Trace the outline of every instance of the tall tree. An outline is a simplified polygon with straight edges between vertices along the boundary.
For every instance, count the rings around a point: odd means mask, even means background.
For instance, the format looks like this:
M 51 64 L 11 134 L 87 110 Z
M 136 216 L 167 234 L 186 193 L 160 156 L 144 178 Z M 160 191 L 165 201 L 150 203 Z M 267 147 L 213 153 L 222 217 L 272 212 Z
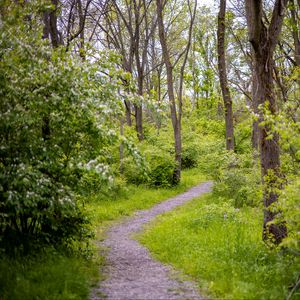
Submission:
M 220 83 L 223 97 L 225 112 L 226 139 L 226 150 L 234 150 L 234 131 L 233 120 L 232 101 L 230 92 L 228 84 L 226 67 L 225 48 L 225 28 L 226 30 L 225 22 L 226 4 L 226 0 L 220 0 L 220 8 L 218 18 L 218 27 L 217 34 L 218 42 L 217 46 L 218 52 L 218 67 Z
M 163 59 L 165 65 L 167 77 L 167 90 L 169 101 L 174 137 L 175 153 L 175 157 L 176 165 L 173 176 L 173 180 L 176 185 L 179 182 L 181 177 L 182 144 L 181 129 L 182 107 L 183 80 L 185 68 L 191 44 L 192 35 L 192 31 L 194 23 L 196 12 L 196 7 L 197 1 L 194 5 L 194 8 L 192 9 L 191 1 L 188 0 L 188 9 L 190 17 L 190 22 L 188 32 L 188 40 L 186 46 L 181 53 L 175 62 L 176 63 L 172 63 L 170 49 L 169 50 L 170 45 L 168 45 L 167 32 L 164 23 L 163 13 L 167 1 L 161 0 L 156 0 L 157 16 L 158 27 L 160 43 L 161 44 Z M 183 56 L 183 60 L 180 68 L 179 83 L 179 91 L 177 97 L 177 102 L 176 100 L 173 69 L 176 64 L 180 59 Z
M 294 41 L 294 48 L 295 46 L 294 53 L 294 59 L 296 66 L 300 67 L 300 39 L 299 28 L 300 18 L 299 14 L 300 6 L 300 1 L 298 0 L 296 5 L 294 0 L 290 0 L 289 10 L 290 12 L 292 32 L 293 37 Z
M 273 54 L 279 38 L 283 22 L 285 9 L 287 5 L 288 0 L 276 0 L 273 9 L 270 23 L 267 25 L 264 21 L 266 14 L 263 8 L 263 4 L 261 0 L 247 0 L 245 5 L 246 11 L 249 36 L 249 40 L 253 48 L 255 63 L 255 73 L 257 77 L 257 95 L 258 104 L 267 108 L 273 116 L 277 114 L 277 105 L 275 96 L 273 79 L 274 63 Z M 264 208 L 263 239 L 268 240 L 272 238 L 275 244 L 279 244 L 287 234 L 286 227 L 282 224 L 276 224 L 272 222 L 278 212 L 271 210 L 270 206 L 277 201 L 279 194 L 278 189 L 282 189 L 280 166 L 280 158 L 279 137 L 277 133 L 271 132 L 272 128 L 264 119 L 264 114 L 260 110 L 259 122 L 260 120 L 260 139 L 259 137 L 262 176 L 264 195 Z

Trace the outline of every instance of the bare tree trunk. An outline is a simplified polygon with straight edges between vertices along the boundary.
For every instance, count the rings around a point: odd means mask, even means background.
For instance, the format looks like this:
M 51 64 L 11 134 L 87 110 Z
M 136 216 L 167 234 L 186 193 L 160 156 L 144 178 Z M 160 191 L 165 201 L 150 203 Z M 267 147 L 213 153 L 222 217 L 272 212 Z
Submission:
M 57 48 L 60 45 L 62 45 L 62 41 L 60 37 L 59 32 L 57 28 L 57 10 L 59 2 L 59 0 L 51 0 L 52 5 L 53 3 L 54 8 L 45 12 L 44 13 L 43 19 L 44 23 L 43 38 L 49 38 L 51 39 L 51 43 L 53 48 Z
M 139 141 L 142 141 L 144 139 L 143 126 L 143 116 L 142 105 L 140 104 L 135 104 L 134 107 L 135 107 L 135 111 L 136 127 L 137 134 Z M 138 77 L 138 94 L 141 96 L 143 96 L 143 76 L 141 73 Z
M 258 98 L 257 100 L 258 85 L 257 74 L 255 68 L 255 62 L 253 59 L 251 69 L 252 67 L 252 107 L 253 111 L 255 114 L 256 116 L 258 113 Z M 252 145 L 253 149 L 259 150 L 259 121 L 255 119 L 252 124 Z M 254 50 L 253 53 L 253 58 L 255 55 Z
M 298 10 L 296 9 L 296 5 L 298 5 L 298 9 L 300 9 L 300 1 L 298 1 L 298 4 L 295 4 L 294 0 L 290 0 L 291 4 L 289 7 L 291 15 L 292 25 L 292 32 L 294 41 L 295 53 L 294 55 L 295 57 L 296 66 L 300 67 L 300 45 L 299 26 L 299 19 Z
M 128 126 L 132 126 L 132 121 L 131 116 L 132 112 L 131 109 L 131 105 L 130 101 L 125 100 L 124 103 L 125 103 L 126 115 L 126 122 Z
M 50 39 L 53 48 L 56 48 L 63 43 L 59 36 L 59 32 L 57 28 L 57 15 L 56 15 L 59 2 L 58 0 L 51 0 L 52 4 L 54 5 L 54 9 L 44 12 L 43 17 L 44 26 L 43 31 L 43 39 Z M 42 133 L 43 140 L 46 141 L 50 139 L 51 132 L 50 123 L 50 115 L 47 115 L 43 117 Z
M 141 7 L 142 3 L 134 1 L 135 26 L 134 43 L 135 44 L 134 51 L 136 62 L 137 73 L 138 89 L 138 94 L 143 97 L 144 65 L 144 58 L 142 55 L 142 61 L 141 63 L 140 51 L 142 51 L 140 45 L 140 29 L 141 19 L 140 15 Z M 139 141 L 141 141 L 144 139 L 143 126 L 143 118 L 142 103 L 137 103 L 139 104 L 134 104 L 135 110 L 136 130 Z M 146 5 L 144 8 L 146 13 L 147 10 Z M 148 43 L 146 43 L 145 48 L 147 48 Z M 145 14 L 144 18 L 147 19 L 147 17 Z
M 120 174 L 123 174 L 124 166 L 123 167 L 124 151 L 124 145 L 122 141 L 121 141 L 119 150 L 120 158 Z M 124 122 L 123 117 L 121 117 L 120 122 L 120 134 L 123 138 L 124 134 Z
M 268 27 L 263 23 L 263 16 L 264 14 L 261 0 L 250 0 L 246 2 L 246 9 L 249 37 L 255 56 L 255 72 L 258 84 L 257 91 L 257 96 L 258 104 L 268 107 L 271 114 L 275 116 L 277 112 L 277 107 L 274 93 L 273 74 L 274 65 L 273 56 L 274 50 L 277 44 L 284 17 L 284 11 L 287 4 L 288 0 L 276 0 L 275 2 L 271 21 Z M 264 194 L 264 211 L 263 234 L 263 239 L 278 244 L 287 236 L 287 232 L 285 224 L 278 224 L 270 223 L 278 213 L 270 209 L 270 205 L 277 201 L 279 195 L 278 190 L 282 188 L 282 176 L 280 170 L 280 160 L 279 137 L 277 133 L 272 132 L 272 135 L 269 134 L 272 129 L 270 125 L 262 123 L 264 120 L 264 115 L 261 111 L 259 119 L 261 125 L 259 128 L 260 137 L 259 138 L 263 188 Z
M 233 118 L 232 105 L 232 101 L 228 84 L 227 75 L 225 56 L 225 22 L 226 4 L 226 0 L 220 0 L 220 8 L 218 18 L 218 28 L 217 32 L 218 42 L 218 66 L 220 83 L 223 97 L 225 114 L 226 138 L 226 150 L 234 150 L 234 131 Z
M 81 0 L 77 0 L 78 9 L 79 17 L 79 27 L 81 30 L 80 34 L 80 38 L 79 45 L 80 43 L 79 49 L 79 53 L 80 57 L 84 60 L 86 59 L 85 46 L 85 22 L 87 11 L 83 12 L 82 2 Z
M 166 67 L 167 77 L 167 88 L 169 100 L 170 109 L 171 113 L 171 119 L 173 128 L 175 148 L 175 159 L 176 165 L 173 176 L 173 180 L 175 184 L 179 182 L 181 177 L 181 154 L 182 150 L 181 131 L 181 127 L 180 120 L 177 115 L 177 110 L 176 106 L 174 89 L 173 72 L 173 67 L 171 63 L 169 51 L 167 45 L 166 36 L 163 21 L 163 5 L 162 0 L 156 0 L 157 8 L 157 16 L 158 20 L 159 36 L 163 55 L 164 63 Z

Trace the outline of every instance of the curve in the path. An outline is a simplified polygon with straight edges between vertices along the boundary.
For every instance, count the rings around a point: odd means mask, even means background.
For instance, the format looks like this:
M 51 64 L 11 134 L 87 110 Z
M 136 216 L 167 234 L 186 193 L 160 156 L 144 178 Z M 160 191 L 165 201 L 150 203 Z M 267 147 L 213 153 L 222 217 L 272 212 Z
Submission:
M 163 265 L 159 262 L 154 260 L 148 250 L 131 237 L 132 235 L 140 231 L 144 225 L 160 214 L 167 212 L 182 204 L 211 190 L 212 182 L 206 182 L 192 188 L 186 192 L 169 199 L 147 210 L 143 210 L 138 212 L 132 217 L 114 226 L 108 231 L 108 235 L 103 245 L 110 248 L 107 260 L 107 269 L 105 272 L 107 275 L 107 279 L 100 283 L 100 287 L 94 289 L 90 298 L 91 300 L 106 299 L 131 299 L 129 300 L 150 299 L 152 300 L 161 299 L 167 300 L 172 299 L 202 299 L 194 285 L 190 282 L 186 281 L 179 281 L 170 277 L 171 271 L 174 272 L 171 267 Z

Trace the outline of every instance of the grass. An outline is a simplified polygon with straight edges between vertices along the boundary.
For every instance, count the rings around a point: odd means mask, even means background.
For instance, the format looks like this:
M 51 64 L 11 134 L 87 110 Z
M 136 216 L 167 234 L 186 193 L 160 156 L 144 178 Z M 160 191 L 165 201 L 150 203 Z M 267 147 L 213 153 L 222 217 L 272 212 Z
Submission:
M 230 299 L 285 299 L 299 275 L 300 261 L 281 251 L 269 251 L 261 241 L 261 228 L 262 212 L 256 208 L 249 208 L 235 209 L 228 203 L 220 203 L 211 195 L 206 195 L 184 206 L 164 215 L 147 229 L 143 234 L 138 237 L 141 242 L 150 249 L 154 256 L 165 263 L 171 264 L 196 280 L 202 292 L 213 298 Z M 299 291 L 293 295 L 292 299 L 300 299 Z
M 97 277 L 98 269 L 96 265 L 90 266 L 87 261 L 81 258 L 73 256 L 68 256 L 61 254 L 48 252 L 34 258 L 31 257 L 15 259 L 0 259 L 0 300 L 53 300 L 61 299 L 76 300 L 87 299 L 89 294 L 91 278 Z
M 152 188 L 141 185 L 140 186 L 130 185 L 127 187 L 127 191 L 119 196 L 115 199 L 108 198 L 104 200 L 102 195 L 95 195 L 89 199 L 87 206 L 87 210 L 95 226 L 102 226 L 108 224 L 112 221 L 118 220 L 120 218 L 131 215 L 134 211 L 149 208 L 162 201 L 185 191 L 189 188 L 204 181 L 205 178 L 197 168 L 182 171 L 182 179 L 179 185 L 171 188 Z
M 69 256 L 61 253 L 51 251 L 40 255 L 39 257 L 31 257 L 15 259 L 0 258 L 0 300 L 71 300 L 88 299 L 89 292 L 92 284 L 98 281 L 103 276 L 99 273 L 99 269 L 103 263 L 103 257 L 98 255 L 98 251 L 94 251 L 96 255 L 91 259 L 87 260 L 74 255 Z M 98 228 L 98 238 L 101 240 L 103 232 L 111 222 L 132 214 L 136 210 L 149 208 L 159 202 L 182 192 L 204 180 L 204 178 L 196 168 L 191 170 L 184 171 L 182 175 L 182 182 L 177 186 L 173 188 L 148 188 L 144 186 L 128 186 L 127 191 L 114 199 L 110 198 L 104 199 L 103 195 L 95 195 L 87 200 L 85 208 L 91 218 L 94 229 Z

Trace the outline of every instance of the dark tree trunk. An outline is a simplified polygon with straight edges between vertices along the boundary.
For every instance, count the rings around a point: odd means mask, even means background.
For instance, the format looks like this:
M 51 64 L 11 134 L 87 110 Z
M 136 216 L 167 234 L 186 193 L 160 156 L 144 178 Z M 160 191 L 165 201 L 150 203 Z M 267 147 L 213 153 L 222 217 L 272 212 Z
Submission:
M 43 35 L 43 39 L 50 38 L 51 42 L 53 48 L 57 48 L 58 46 L 62 45 L 62 40 L 59 33 L 57 26 L 57 10 L 59 2 L 58 0 L 51 0 L 52 5 L 53 3 L 54 8 L 45 12 L 44 13 L 43 18 L 44 24 Z
M 134 105 L 135 109 L 135 114 L 136 126 L 136 130 L 139 141 L 141 141 L 144 139 L 143 126 L 143 117 L 142 104 L 136 104 Z M 138 77 L 138 92 L 140 96 L 143 96 L 143 76 L 140 74 Z
M 54 6 L 54 9 L 44 12 L 43 17 L 44 24 L 43 33 L 43 39 L 45 39 L 50 38 L 51 42 L 53 48 L 57 48 L 58 46 L 62 44 L 62 40 L 60 39 L 59 32 L 57 28 L 57 16 L 56 14 L 59 1 L 57 0 L 51 0 L 51 2 Z M 42 136 L 45 141 L 50 139 L 51 133 L 50 121 L 50 117 L 51 116 L 47 115 L 43 117 L 42 134 Z
M 131 105 L 130 101 L 126 100 L 123 102 L 125 102 L 126 114 L 126 122 L 128 126 L 132 126 L 132 121 L 131 116 L 132 112 L 131 109 Z
M 218 18 L 218 28 L 217 33 L 218 45 L 218 67 L 220 83 L 221 88 L 223 97 L 224 105 L 225 116 L 226 136 L 226 150 L 234 150 L 234 131 L 233 118 L 232 105 L 232 101 L 228 84 L 227 75 L 225 56 L 225 22 L 226 4 L 226 0 L 220 0 L 220 8 Z
M 277 110 L 276 99 L 274 93 L 273 75 L 274 65 L 273 56 L 274 50 L 278 42 L 279 35 L 281 31 L 284 15 L 284 11 L 287 4 L 288 0 L 276 0 L 270 24 L 267 28 L 263 21 L 263 14 L 262 1 L 254 0 L 250 0 L 246 2 L 246 10 L 249 35 L 249 39 L 253 48 L 255 59 L 255 74 L 257 77 L 257 97 L 258 105 L 267 106 L 271 114 L 275 117 Z M 262 176 L 264 199 L 263 239 L 278 244 L 287 236 L 287 230 L 283 223 L 280 224 L 270 223 L 278 213 L 270 209 L 270 205 L 277 201 L 279 195 L 278 190 L 282 188 L 282 178 L 280 170 L 280 159 L 279 138 L 278 134 L 273 132 L 270 136 L 272 128 L 266 123 L 262 123 L 264 120 L 264 114 L 260 111 L 259 121 L 261 124 L 259 128 L 259 135 L 260 153 Z

